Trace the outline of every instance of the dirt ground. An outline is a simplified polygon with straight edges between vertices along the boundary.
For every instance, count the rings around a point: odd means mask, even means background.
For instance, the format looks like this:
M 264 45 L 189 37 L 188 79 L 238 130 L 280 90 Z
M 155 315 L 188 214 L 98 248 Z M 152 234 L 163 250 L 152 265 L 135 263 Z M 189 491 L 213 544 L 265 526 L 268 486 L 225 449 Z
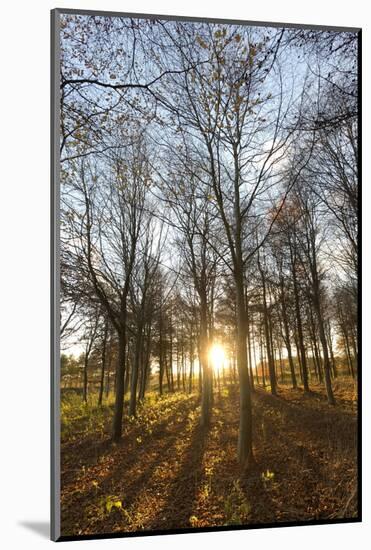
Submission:
M 254 449 L 256 465 L 248 474 L 241 472 L 236 457 L 239 406 L 237 390 L 231 385 L 215 392 L 213 413 L 209 429 L 202 429 L 199 423 L 200 402 L 197 395 L 174 394 L 152 399 L 141 408 L 137 419 L 124 418 L 124 436 L 118 445 L 109 440 L 109 414 L 98 432 L 94 423 L 81 434 L 73 424 L 62 440 L 62 490 L 61 507 L 63 535 L 78 535 L 132 531 L 252 524 L 331 519 L 357 516 L 357 414 L 356 391 L 352 381 L 343 379 L 333 383 L 337 404 L 333 408 L 327 404 L 323 388 L 317 385 L 308 396 L 301 390 L 280 387 L 278 396 L 274 397 L 260 387 L 255 391 L 253 399 Z

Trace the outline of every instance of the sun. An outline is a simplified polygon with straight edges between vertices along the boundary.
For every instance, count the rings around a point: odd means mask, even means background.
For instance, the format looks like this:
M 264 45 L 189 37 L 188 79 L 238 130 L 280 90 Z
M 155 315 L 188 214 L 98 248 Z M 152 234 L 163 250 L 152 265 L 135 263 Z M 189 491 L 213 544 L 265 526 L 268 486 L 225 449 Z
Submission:
M 213 369 L 217 371 L 221 369 L 224 363 L 225 359 L 225 354 L 224 349 L 221 345 L 217 344 L 213 344 L 210 349 L 209 352 L 209 358 L 211 362 L 212 366 Z

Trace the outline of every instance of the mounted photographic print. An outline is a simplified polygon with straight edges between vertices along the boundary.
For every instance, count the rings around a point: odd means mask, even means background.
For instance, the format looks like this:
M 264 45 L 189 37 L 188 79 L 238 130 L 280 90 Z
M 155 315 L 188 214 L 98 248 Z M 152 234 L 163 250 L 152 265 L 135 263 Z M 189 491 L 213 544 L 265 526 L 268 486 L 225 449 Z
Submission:
M 59 9 L 52 12 L 52 539 L 62 540 L 360 521 L 360 422 L 357 402 L 360 397 L 358 275 L 360 52 L 360 29 L 98 12 Z

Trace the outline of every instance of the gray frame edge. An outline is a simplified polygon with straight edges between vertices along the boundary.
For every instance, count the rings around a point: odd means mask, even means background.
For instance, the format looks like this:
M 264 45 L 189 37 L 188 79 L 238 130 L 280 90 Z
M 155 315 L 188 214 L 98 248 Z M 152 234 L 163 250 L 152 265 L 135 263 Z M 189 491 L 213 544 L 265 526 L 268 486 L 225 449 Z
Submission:
M 158 19 L 172 21 L 205 22 L 214 23 L 220 23 L 255 26 L 282 28 L 294 28 L 311 30 L 341 32 L 359 32 L 361 27 L 336 26 L 313 24 L 289 23 L 278 22 L 260 21 L 221 18 L 213 18 L 205 17 L 158 14 L 148 14 L 128 12 L 121 12 L 101 10 L 92 10 L 73 8 L 57 8 L 54 10 L 61 14 L 80 15 L 108 17 L 123 17 L 143 19 Z
M 59 168 L 60 163 L 59 146 L 60 92 L 59 80 L 60 68 L 60 43 L 59 39 L 60 27 L 60 11 L 54 8 L 51 12 L 51 99 L 50 103 L 51 113 L 51 137 L 50 141 L 51 153 L 51 186 L 50 190 L 51 210 L 51 233 L 50 237 L 51 245 L 51 340 L 50 346 L 51 356 L 51 430 L 50 434 L 51 442 L 51 477 L 50 536 L 53 541 L 57 541 L 60 537 L 61 520 L 60 515 L 60 376 L 60 305 L 59 301 L 60 287 L 60 254 L 59 231 L 60 212 L 59 197 L 60 193 Z

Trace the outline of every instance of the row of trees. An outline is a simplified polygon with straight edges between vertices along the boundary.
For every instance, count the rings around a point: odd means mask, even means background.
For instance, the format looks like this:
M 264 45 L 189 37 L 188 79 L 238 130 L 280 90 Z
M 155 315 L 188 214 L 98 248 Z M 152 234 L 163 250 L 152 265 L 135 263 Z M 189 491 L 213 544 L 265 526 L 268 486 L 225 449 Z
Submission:
M 143 399 L 152 373 L 158 375 L 158 388 L 192 390 L 197 380 L 201 393 L 201 424 L 208 425 L 212 408 L 213 376 L 210 348 L 217 341 L 224 346 L 232 374 L 237 375 L 240 396 L 239 461 L 247 467 L 253 460 L 251 394 L 259 378 L 276 395 L 279 375 L 284 381 L 284 365 L 288 366 L 293 388 L 300 384 L 309 392 L 312 378 L 325 383 L 329 404 L 335 404 L 331 379 L 338 375 L 339 363 L 335 356 L 341 351 L 350 374 L 355 377 L 357 360 L 357 127 L 356 34 L 245 27 L 244 26 L 63 15 L 62 20 L 61 107 L 61 213 L 62 336 L 67 350 L 76 337 L 84 342 L 83 398 L 87 398 L 89 358 L 100 354 L 100 400 L 114 360 L 115 407 L 113 421 L 113 439 L 121 438 L 125 391 L 130 387 L 129 414 L 135 414 L 138 399 Z
M 258 385 L 271 388 L 272 393 L 276 393 L 277 384 L 291 384 L 294 389 L 301 385 L 309 391 L 310 381 L 315 384 L 324 382 L 323 355 L 319 344 L 318 329 L 313 311 L 309 306 L 305 309 L 305 294 L 299 311 L 305 355 L 303 371 L 297 328 L 294 291 L 280 277 L 275 280 L 275 274 L 268 275 L 263 272 L 261 279 L 256 278 L 251 294 L 246 294 L 247 351 L 252 390 Z M 196 304 L 192 308 L 178 295 L 171 298 L 152 319 L 147 328 L 141 350 L 137 347 L 141 340 L 136 338 L 135 319 L 131 320 L 130 331 L 132 335 L 127 344 L 127 366 L 125 381 L 125 394 L 130 393 L 130 378 L 137 351 L 141 354 L 139 369 L 138 399 L 143 400 L 149 386 L 161 395 L 165 392 L 183 391 L 191 393 L 202 388 L 202 371 L 198 360 L 199 344 L 199 313 Z M 87 401 L 89 383 L 93 397 L 101 406 L 103 395 L 114 391 L 117 354 L 117 344 L 115 333 L 103 315 L 98 310 L 91 312 L 93 317 L 85 317 L 84 331 L 79 335 L 79 341 L 85 345 L 80 356 L 62 354 L 62 388 L 82 388 L 83 400 Z M 357 339 L 356 314 L 352 295 L 353 290 L 342 286 L 332 298 L 338 301 L 336 309 L 330 307 L 330 315 L 325 318 L 325 331 L 330 363 L 330 375 L 332 379 L 345 374 L 355 377 L 357 360 Z M 213 330 L 214 340 L 223 344 L 225 356 L 216 369 L 223 371 L 223 379 L 236 383 L 235 322 L 234 316 L 235 304 L 231 295 L 219 303 L 213 319 Z M 218 386 L 219 372 L 214 372 L 214 386 Z M 270 378 L 269 361 L 273 364 L 273 384 Z M 307 289 L 303 281 L 303 293 Z M 184 315 L 179 315 L 179 310 L 184 311 Z M 270 301 L 267 306 L 267 295 Z

